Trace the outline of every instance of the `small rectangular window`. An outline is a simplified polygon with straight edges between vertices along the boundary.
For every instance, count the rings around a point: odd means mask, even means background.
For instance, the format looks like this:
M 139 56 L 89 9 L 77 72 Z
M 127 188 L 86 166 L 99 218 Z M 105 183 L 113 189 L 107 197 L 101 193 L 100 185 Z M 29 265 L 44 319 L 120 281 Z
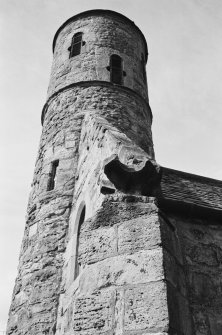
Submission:
M 122 80 L 123 76 L 122 65 L 122 60 L 120 56 L 113 54 L 115 55 L 111 55 L 110 60 L 110 79 L 112 83 L 118 84 L 122 84 L 123 78 Z
M 56 174 L 58 165 L 59 165 L 59 160 L 56 160 L 52 162 L 51 169 L 49 177 L 49 180 L 47 190 L 49 191 L 54 189 L 55 187 Z

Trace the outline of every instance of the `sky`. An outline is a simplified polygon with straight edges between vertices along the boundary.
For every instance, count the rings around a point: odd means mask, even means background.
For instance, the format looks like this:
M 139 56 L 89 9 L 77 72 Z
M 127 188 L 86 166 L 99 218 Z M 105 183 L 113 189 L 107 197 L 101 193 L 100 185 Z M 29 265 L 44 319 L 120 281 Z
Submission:
M 221 134 L 222 124 L 222 87 L 221 83 L 222 73 L 222 0 L 69 0 L 0 0 L 0 43 L 1 47 L 0 60 L 0 109 L 1 113 L 0 132 L 0 232 L 0 331 L 6 328 L 7 317 L 17 270 L 19 253 L 24 229 L 26 210 L 41 131 L 40 119 L 42 108 L 45 102 L 52 60 L 52 41 L 55 33 L 59 26 L 70 17 L 82 11 L 101 8 L 118 11 L 131 19 L 143 32 L 147 40 L 149 52 L 147 71 L 150 104 L 153 114 L 153 137 L 157 163 L 163 166 L 217 179 L 222 179 L 222 158 L 221 154 L 222 140 Z

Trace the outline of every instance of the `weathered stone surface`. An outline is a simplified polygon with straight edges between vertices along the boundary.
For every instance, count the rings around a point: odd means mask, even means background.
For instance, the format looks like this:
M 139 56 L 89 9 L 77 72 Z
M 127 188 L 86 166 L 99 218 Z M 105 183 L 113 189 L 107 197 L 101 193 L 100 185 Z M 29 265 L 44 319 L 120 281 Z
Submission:
M 128 289 L 141 285 L 157 283 L 164 278 L 163 265 L 163 253 L 160 244 L 160 222 L 158 222 L 158 211 L 153 198 L 149 198 L 136 196 L 123 196 L 118 194 L 104 197 L 101 207 L 94 216 L 86 220 L 82 225 L 79 242 L 79 258 L 82 268 L 78 279 L 78 283 L 73 282 L 73 290 L 68 290 L 63 300 L 63 307 L 66 315 L 70 315 L 68 311 L 72 309 L 73 303 L 79 296 L 84 297 L 90 296 L 94 293 L 109 289 L 113 290 L 117 293 L 113 303 L 113 316 L 115 320 L 110 331 L 120 334 L 128 330 L 124 328 L 126 318 L 125 311 L 126 298 L 125 293 Z M 71 327 L 65 328 L 71 321 L 61 317 L 58 322 L 59 333 L 71 334 Z M 134 229 L 137 233 L 134 238 L 136 243 L 136 235 L 141 241 L 140 245 L 136 244 L 130 249 L 127 241 L 130 235 L 132 239 Z M 84 334 L 88 332 L 88 330 L 78 330 L 79 333 Z M 110 212 L 115 210 L 115 216 L 109 216 Z M 69 246 L 66 252 L 70 253 L 71 250 Z M 135 217 L 129 221 L 129 215 Z M 157 333 L 163 328 L 156 328 Z M 121 248 L 118 247 L 118 241 L 120 241 Z M 130 332 L 136 330 L 132 326 Z M 142 223 L 146 226 L 142 230 Z M 124 230 L 127 239 L 124 239 Z M 98 329 L 93 331 L 100 333 Z M 165 292 L 165 302 L 166 300 L 166 290 Z
M 137 199 L 123 201 L 123 212 L 120 207 L 115 218 L 115 209 L 123 199 L 119 196 L 103 201 L 105 196 L 101 194 L 101 179 L 105 177 L 103 161 L 126 146 L 133 148 L 135 153 L 140 146 L 139 153 L 154 158 L 151 129 L 152 115 L 148 102 L 147 85 L 143 72 L 145 68 L 142 57 L 146 58 L 146 43 L 141 33 L 129 20 L 111 12 L 109 15 L 95 15 L 72 22 L 63 28 L 57 38 L 47 102 L 44 109 L 44 122 L 29 201 L 26 227 L 20 255 L 19 270 L 11 306 L 7 334 L 56 334 L 76 331 L 80 332 L 77 319 L 80 312 L 88 315 L 88 327 L 83 318 L 80 323 L 84 333 L 93 333 L 94 324 L 90 315 L 90 307 L 100 306 L 105 312 L 104 316 L 95 309 L 93 318 L 104 320 L 104 325 L 98 321 L 97 332 L 107 332 L 113 324 L 114 307 L 110 307 L 103 289 L 97 293 L 91 288 L 91 306 L 84 307 L 84 296 L 79 297 L 80 286 L 76 284 L 70 299 L 63 311 L 62 297 L 73 281 L 77 253 L 85 274 L 93 267 L 99 271 L 95 275 L 93 285 L 97 288 L 108 285 L 120 286 L 127 282 L 143 282 L 142 275 L 145 281 L 162 276 L 160 264 L 156 274 L 148 271 L 148 263 L 154 267 L 161 262 L 160 252 L 152 256 L 147 253 L 142 262 L 138 255 L 133 255 L 128 258 L 118 255 L 118 240 L 116 223 L 144 214 L 148 206 L 142 200 L 136 205 Z M 110 72 L 107 68 L 111 53 L 123 56 L 124 86 L 110 84 Z M 80 55 L 70 59 L 68 48 L 76 29 L 82 30 L 85 44 Z M 84 237 L 79 244 L 77 214 L 81 202 L 86 203 L 86 216 L 88 223 L 83 230 Z M 131 272 L 133 265 L 130 261 L 139 263 L 133 277 Z M 111 259 L 118 256 L 118 272 Z M 77 297 L 74 304 L 80 304 L 77 311 L 72 303 L 73 296 Z M 125 273 L 120 276 L 121 266 L 126 267 Z M 111 271 L 110 282 L 106 277 L 107 271 Z M 53 165 L 56 169 L 52 187 Z M 90 283 L 90 271 L 86 277 Z M 57 322 L 60 317 L 67 321 Z M 143 267 L 146 274 L 140 272 Z M 124 47 L 122 40 L 127 41 Z
M 220 225 L 222 186 L 221 182 L 164 168 L 160 170 L 155 161 L 151 130 L 152 114 L 148 101 L 144 58 L 147 52 L 146 43 L 139 29 L 129 20 L 114 12 L 97 10 L 83 14 L 67 22 L 56 36 L 54 58 L 47 100 L 42 113 L 43 128 L 28 206 L 25 230 L 20 256 L 19 267 L 10 310 L 7 334 L 12 335 L 152 335 L 218 335 L 222 333 L 222 230 Z M 110 83 L 110 57 L 113 53 L 122 57 L 123 85 Z M 69 58 L 71 39 L 76 32 L 83 32 L 83 38 L 80 55 Z
M 111 226 L 136 218 L 141 217 L 144 215 L 150 215 L 158 213 L 158 209 L 155 203 L 155 199 L 139 196 L 128 196 L 120 194 L 113 195 L 106 196 L 100 208 L 91 219 L 86 222 L 85 230 L 90 230 L 97 229 L 100 227 L 104 227 Z
M 190 310 L 189 303 L 188 299 L 186 298 L 177 290 L 170 284 L 168 284 L 167 287 L 167 295 L 168 305 L 169 315 L 170 327 L 177 335 L 177 332 L 185 335 L 189 335 L 193 333 L 192 326 L 192 322 Z
M 79 250 L 79 262 L 83 265 L 93 263 L 103 259 L 111 257 L 117 254 L 117 233 L 114 227 L 104 228 L 99 229 L 89 232 L 84 232 L 84 237 L 80 239 Z
M 155 248 L 161 243 L 160 228 L 158 216 L 155 214 L 148 216 L 144 215 L 138 218 L 129 220 L 122 223 L 118 226 L 118 253 L 131 253 L 135 252 L 139 250 L 143 250 Z
M 222 246 L 221 229 L 219 222 L 213 219 L 209 222 L 208 220 L 189 218 L 185 216 L 167 215 L 177 229 L 180 237 L 180 243 L 184 257 L 185 272 L 186 276 L 187 297 L 192 315 L 192 321 L 194 325 L 194 333 L 200 335 L 211 334 L 220 334 L 221 330 L 221 314 L 217 312 L 222 309 L 221 280 L 221 250 Z M 178 308 L 188 305 L 179 301 Z M 185 334 L 191 334 L 191 328 L 186 330 Z M 180 325 L 184 325 L 181 319 Z M 175 307 L 175 300 L 173 304 Z
M 129 256 L 122 255 L 114 257 L 108 258 L 86 268 L 81 277 L 79 290 L 82 292 L 94 291 L 98 289 L 102 289 L 104 287 L 114 286 L 118 286 L 143 283 L 154 281 L 157 281 L 164 278 L 162 265 L 163 261 L 162 252 L 161 248 L 156 250 L 146 251 L 141 251 L 132 255 L 127 255 Z
M 113 308 L 115 296 L 115 291 L 110 289 L 106 290 L 100 291 L 91 295 L 81 297 L 77 297 L 74 303 L 73 320 L 73 330 L 86 334 L 95 334 L 95 332 L 99 334 L 103 333 L 112 329 L 113 323 L 113 316 L 114 312 Z
M 152 117 L 149 105 L 138 96 L 130 92 L 123 88 L 120 91 L 118 87 L 104 83 L 82 83 L 75 87 L 71 87 L 54 96 L 49 100 L 44 122 L 49 123 L 50 137 L 54 137 L 57 129 L 68 127 L 70 133 L 75 131 L 77 135 L 72 140 L 74 146 L 78 145 L 78 131 L 80 132 L 82 121 L 85 115 L 93 111 L 94 116 L 97 115 L 107 121 L 119 131 L 125 133 L 134 143 L 138 145 L 144 150 L 149 153 L 154 158 L 151 129 Z M 57 148 L 64 156 L 67 150 L 71 148 L 65 148 L 60 144 Z M 65 122 L 69 117 L 70 123 Z
M 125 330 L 129 331 L 132 330 L 140 330 L 149 329 L 153 332 L 167 331 L 168 327 L 168 317 L 167 304 L 165 292 L 166 292 L 166 285 L 161 281 L 154 283 L 150 283 L 149 285 L 130 288 L 126 290 L 125 305 Z
M 178 263 L 177 262 L 176 258 L 170 254 L 167 250 L 163 251 L 164 264 L 165 276 L 166 280 L 170 283 L 175 290 L 179 291 L 182 295 L 186 297 L 187 293 L 187 290 L 185 276 L 185 269 Z
M 146 79 L 143 75 L 143 70 L 142 53 L 145 61 L 146 53 L 146 49 L 145 42 L 137 28 L 132 26 L 131 22 L 128 22 L 114 13 L 110 15 L 102 14 L 93 15 L 93 13 L 87 17 L 81 17 L 68 23 L 59 33 L 56 40 L 51 77 L 48 93 L 49 96 L 63 87 L 75 82 L 98 80 L 110 82 L 110 72 L 107 68 L 110 64 L 110 55 L 117 54 L 123 58 L 123 69 L 126 74 L 123 79 L 125 86 L 130 88 L 137 92 L 147 99 L 147 86 Z M 72 38 L 75 32 L 81 30 L 83 37 L 84 43 L 80 54 L 70 59 L 68 48 L 70 47 Z

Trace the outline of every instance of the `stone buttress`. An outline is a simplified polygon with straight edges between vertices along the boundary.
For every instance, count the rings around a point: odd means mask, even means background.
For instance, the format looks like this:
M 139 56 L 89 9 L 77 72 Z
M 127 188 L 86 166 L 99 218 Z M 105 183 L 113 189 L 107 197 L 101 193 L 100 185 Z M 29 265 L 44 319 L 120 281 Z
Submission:
M 54 56 L 47 100 L 42 113 L 43 128 L 28 207 L 27 217 L 18 270 L 9 317 L 7 335 L 44 334 L 69 335 L 73 334 L 86 335 L 152 335 L 216 335 L 216 332 L 198 332 L 194 327 L 195 317 L 203 320 L 200 305 L 193 304 L 190 281 L 195 267 L 189 268 L 186 245 L 195 244 L 183 225 L 189 205 L 181 207 L 182 200 L 174 206 L 175 201 L 189 183 L 184 181 L 187 176 L 175 175 L 173 170 L 161 168 L 155 162 L 151 130 L 152 114 L 149 104 L 145 69 L 148 53 L 146 41 L 138 27 L 123 15 L 107 10 L 93 10 L 78 14 L 64 23 L 56 33 L 53 44 Z M 173 210 L 183 207 L 183 221 L 180 212 Z M 195 183 L 195 189 L 203 187 Z M 196 314 L 191 319 L 192 309 Z

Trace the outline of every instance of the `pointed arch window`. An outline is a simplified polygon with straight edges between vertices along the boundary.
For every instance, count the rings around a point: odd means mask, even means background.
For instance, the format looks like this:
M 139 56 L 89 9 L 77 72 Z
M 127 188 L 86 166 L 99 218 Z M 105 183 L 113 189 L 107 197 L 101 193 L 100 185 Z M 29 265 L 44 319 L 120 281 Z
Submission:
M 77 220 L 78 220 L 77 236 L 76 243 L 75 263 L 74 270 L 74 281 L 78 276 L 80 272 L 81 266 L 81 265 L 78 260 L 79 252 L 79 244 L 80 230 L 83 223 L 85 219 L 86 208 L 85 205 L 84 205 L 79 213 Z
M 81 52 L 81 48 L 83 44 L 82 39 L 83 33 L 81 32 L 79 32 L 75 34 L 74 35 L 72 39 L 71 47 L 68 49 L 70 52 L 69 58 L 71 58 L 80 54 Z
M 122 84 L 123 82 L 123 77 L 122 62 L 122 58 L 119 56 L 115 54 L 112 54 L 110 58 L 110 81 L 113 83 L 118 84 Z

